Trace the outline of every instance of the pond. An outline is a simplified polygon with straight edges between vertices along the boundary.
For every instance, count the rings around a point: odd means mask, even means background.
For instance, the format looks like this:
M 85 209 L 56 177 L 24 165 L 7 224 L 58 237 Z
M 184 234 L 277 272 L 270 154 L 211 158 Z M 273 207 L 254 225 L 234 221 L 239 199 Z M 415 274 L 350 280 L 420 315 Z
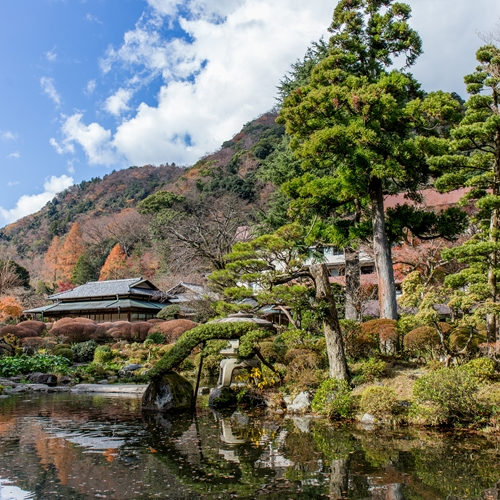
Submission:
M 262 411 L 246 412 L 242 410 L 222 414 L 208 410 L 199 411 L 196 418 L 188 416 L 141 415 L 140 398 L 93 395 L 50 394 L 46 395 L 22 395 L 0 400 L 0 500 L 57 499 L 196 499 L 200 498 L 299 499 L 327 498 L 388 499 L 500 498 L 496 485 L 500 478 L 500 451 L 498 438 L 457 432 L 430 432 L 419 429 L 383 430 L 349 426 L 335 426 L 321 420 L 307 417 L 287 417 Z

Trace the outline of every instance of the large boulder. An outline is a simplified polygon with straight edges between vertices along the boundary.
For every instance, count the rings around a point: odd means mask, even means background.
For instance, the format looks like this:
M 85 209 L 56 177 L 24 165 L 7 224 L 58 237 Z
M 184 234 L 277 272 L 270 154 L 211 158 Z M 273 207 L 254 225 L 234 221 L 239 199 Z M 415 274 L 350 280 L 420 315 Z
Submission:
M 33 384 L 43 384 L 48 386 L 53 387 L 57 385 L 57 377 L 52 374 L 47 374 L 41 373 L 35 372 L 37 373 L 32 373 L 27 376 L 27 380 Z
M 168 372 L 159 379 L 153 380 L 148 386 L 143 396 L 142 403 L 143 410 L 166 412 L 171 412 L 188 411 L 192 409 L 194 398 L 194 392 L 191 383 L 175 372 Z
M 230 387 L 224 386 L 219 386 L 212 390 L 209 397 L 209 406 L 213 408 L 221 408 L 233 406 L 237 403 L 237 399 L 236 394 Z

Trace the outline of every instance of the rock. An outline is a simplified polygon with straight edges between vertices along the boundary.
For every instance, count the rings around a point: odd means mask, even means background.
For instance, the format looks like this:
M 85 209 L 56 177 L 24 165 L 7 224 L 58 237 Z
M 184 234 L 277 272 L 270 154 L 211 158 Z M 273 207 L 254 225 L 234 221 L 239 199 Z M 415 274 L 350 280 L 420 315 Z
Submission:
M 193 405 L 194 393 L 191 383 L 175 372 L 170 372 L 163 375 L 160 379 L 152 381 L 148 386 L 143 396 L 142 403 L 143 410 L 166 412 L 183 411 L 191 410 Z
M 312 399 L 311 395 L 308 391 L 304 391 L 297 395 L 293 401 L 292 404 L 287 406 L 287 411 L 294 413 L 303 413 L 307 412 L 310 408 L 311 400 Z
M 100 393 L 123 394 L 131 394 L 142 395 L 145 391 L 147 387 L 146 385 L 110 385 L 88 384 L 78 384 L 71 388 L 71 393 Z
M 52 393 L 69 393 L 71 389 L 71 388 L 67 386 L 65 387 L 49 387 L 47 392 Z
M 118 377 L 116 376 L 112 376 L 108 377 L 109 384 L 110 383 L 112 383 L 118 380 Z
M 292 404 L 293 400 L 291 396 L 287 395 L 283 397 L 283 400 L 286 405 L 288 405 Z
M 361 421 L 364 424 L 375 424 L 377 420 L 373 415 L 366 413 L 362 416 Z
M 0 399 L 6 399 L 10 397 L 11 396 L 4 394 L 6 395 L 0 395 Z
M 5 389 L 4 392 L 7 395 L 12 395 L 21 394 L 27 392 L 27 390 L 26 386 L 22 385 L 18 385 L 17 387 L 10 389 Z
M 109 383 L 110 382 L 106 379 L 104 379 L 97 382 L 97 383 L 101 385 L 108 385 Z
M 49 388 L 50 387 L 46 384 L 25 384 L 26 389 L 27 391 L 36 392 L 48 392 Z
M 210 394 L 210 388 L 208 387 L 200 387 L 198 390 L 198 395 L 201 396 Z
M 143 365 L 137 364 L 131 364 L 124 367 L 120 370 L 120 373 L 127 374 L 131 372 L 135 371 L 143 367 Z
M 310 431 L 311 418 L 309 417 L 300 417 L 294 416 L 296 417 L 292 417 L 292 419 L 295 425 L 300 432 L 305 433 L 309 433 Z
M 210 394 L 209 399 L 209 406 L 213 408 L 221 408 L 231 406 L 236 404 L 237 400 L 235 392 L 229 387 L 222 387 L 220 386 L 213 389 Z
M 72 383 L 73 381 L 73 379 L 71 377 L 67 376 L 60 376 L 58 380 L 58 384 L 63 385 L 68 385 Z
M 57 378 L 56 376 L 51 374 L 37 373 L 32 373 L 27 376 L 27 380 L 32 383 L 35 384 L 42 384 L 47 385 L 53 387 L 57 385 Z
M 0 378 L 0 385 L 4 387 L 16 387 L 18 384 L 8 379 L 6 379 Z

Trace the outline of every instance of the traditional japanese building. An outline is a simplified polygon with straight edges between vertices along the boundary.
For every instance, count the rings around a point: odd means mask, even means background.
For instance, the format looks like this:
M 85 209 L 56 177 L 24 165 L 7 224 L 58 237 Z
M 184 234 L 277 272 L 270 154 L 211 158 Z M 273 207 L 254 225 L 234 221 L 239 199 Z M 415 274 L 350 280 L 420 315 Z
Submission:
M 56 320 L 66 317 L 85 317 L 98 322 L 117 321 L 143 321 L 154 318 L 161 309 L 171 303 L 168 299 L 168 294 L 162 292 L 150 281 L 140 278 L 90 282 L 68 291 L 58 293 L 48 297 L 52 304 L 37 308 L 24 311 L 25 314 L 40 318 L 48 318 Z

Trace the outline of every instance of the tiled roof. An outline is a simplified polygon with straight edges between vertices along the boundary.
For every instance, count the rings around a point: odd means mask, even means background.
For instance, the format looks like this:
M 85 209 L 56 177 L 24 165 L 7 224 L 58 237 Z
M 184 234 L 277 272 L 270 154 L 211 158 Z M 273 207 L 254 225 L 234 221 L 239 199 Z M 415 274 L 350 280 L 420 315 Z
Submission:
M 50 305 L 24 311 L 25 313 L 30 314 L 53 312 L 57 312 L 94 311 L 98 310 L 107 311 L 112 310 L 137 308 L 146 309 L 156 312 L 162 309 L 165 305 L 157 302 L 149 302 L 127 299 L 118 299 L 120 300 L 86 301 L 78 302 L 56 303 Z
M 155 286 L 148 281 L 141 278 L 132 278 L 130 279 L 113 280 L 103 281 L 89 282 L 83 285 L 77 287 L 71 290 L 52 295 L 48 298 L 52 300 L 58 300 L 79 299 L 121 295 L 136 294 L 150 296 L 159 290 Z M 145 283 L 152 288 L 139 288 L 136 286 Z

